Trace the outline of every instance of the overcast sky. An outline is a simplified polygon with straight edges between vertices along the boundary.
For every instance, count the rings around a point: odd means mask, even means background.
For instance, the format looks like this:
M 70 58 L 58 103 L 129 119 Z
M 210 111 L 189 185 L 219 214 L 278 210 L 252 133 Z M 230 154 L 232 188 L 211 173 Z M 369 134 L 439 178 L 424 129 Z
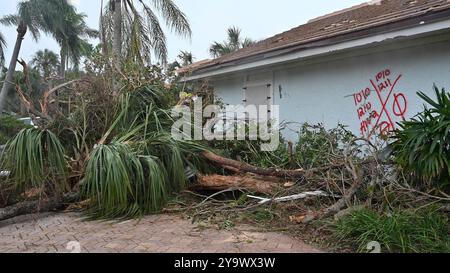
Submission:
M 282 0 L 276 1 L 270 0 L 173 0 L 188 16 L 193 32 L 192 41 L 180 39 L 168 33 L 169 58 L 171 62 L 181 50 L 192 51 L 196 61 L 209 58 L 208 48 L 213 41 L 223 41 L 226 36 L 226 29 L 230 26 L 241 27 L 243 36 L 258 40 L 272 36 L 302 24 L 313 18 L 338 10 L 365 2 L 360 0 Z M 28 61 L 36 50 L 47 48 L 59 52 L 57 44 L 49 37 L 43 36 L 36 44 L 27 33 L 20 56 Z M 88 17 L 88 26 L 98 29 L 101 0 L 72 0 L 76 5 L 79 11 L 85 13 Z M 16 35 L 15 28 L 0 26 L 0 30 L 4 35 L 8 44 L 6 51 L 6 56 L 8 64 Z M 15 13 L 17 4 L 21 0 L 1 0 L 0 16 Z

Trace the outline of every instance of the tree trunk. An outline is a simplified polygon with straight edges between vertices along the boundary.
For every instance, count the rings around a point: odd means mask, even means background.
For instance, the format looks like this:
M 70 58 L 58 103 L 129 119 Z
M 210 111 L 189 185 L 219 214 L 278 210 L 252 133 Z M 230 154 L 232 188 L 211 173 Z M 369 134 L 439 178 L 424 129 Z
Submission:
M 22 43 L 22 42 L 27 31 L 27 26 L 22 22 L 21 21 L 17 29 L 17 37 L 13 53 L 8 70 L 2 89 L 0 93 L 0 114 L 2 114 L 5 106 L 6 104 L 7 96 L 10 89 L 12 89 L 13 85 L 13 80 L 16 67 L 17 61 L 20 51 Z
M 247 175 L 243 176 L 231 176 L 211 175 L 206 176 L 199 176 L 196 183 L 189 188 L 196 190 L 218 190 L 216 191 L 224 190 L 232 188 L 237 189 L 244 189 L 252 192 L 264 194 L 272 195 L 276 193 L 282 189 L 282 185 L 281 181 L 275 178 L 271 177 L 251 176 Z
M 263 176 L 274 176 L 284 178 L 302 178 L 307 176 L 309 172 L 313 170 L 306 171 L 302 169 L 296 170 L 287 170 L 275 168 L 270 168 L 266 169 L 255 166 L 242 162 L 222 157 L 215 154 L 211 152 L 205 152 L 201 155 L 207 159 L 212 162 L 219 166 L 224 167 L 231 167 L 245 173 L 252 173 L 257 174 Z
M 65 78 L 66 66 L 66 61 L 67 57 L 65 51 L 62 49 L 61 48 L 60 55 L 60 59 L 61 57 L 60 64 L 61 64 L 60 69 L 60 78 L 63 79 Z
M 80 197 L 80 193 L 69 193 L 62 196 L 62 198 L 54 198 L 43 200 L 32 201 L 28 201 L 22 202 L 12 206 L 0 209 L 0 221 L 6 220 L 12 218 L 22 215 L 38 213 L 42 213 L 57 210 L 63 208 L 67 205 L 78 201 Z
M 113 0 L 113 12 L 114 28 L 113 47 L 113 51 L 115 56 L 116 64 L 120 64 L 122 49 L 122 6 L 121 4 L 122 0 Z

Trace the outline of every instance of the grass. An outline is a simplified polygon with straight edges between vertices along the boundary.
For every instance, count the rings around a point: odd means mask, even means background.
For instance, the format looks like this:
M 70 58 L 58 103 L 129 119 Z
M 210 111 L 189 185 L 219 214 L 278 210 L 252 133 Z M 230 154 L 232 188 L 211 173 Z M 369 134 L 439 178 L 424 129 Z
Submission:
M 448 218 L 445 214 L 430 209 L 415 212 L 413 211 L 401 210 L 382 214 L 368 209 L 364 209 L 356 212 L 338 221 L 335 227 L 335 234 L 339 239 L 350 243 L 356 246 L 359 252 L 368 252 L 367 247 L 368 243 L 375 241 L 381 244 L 382 252 L 399 253 L 450 253 L 450 228 Z

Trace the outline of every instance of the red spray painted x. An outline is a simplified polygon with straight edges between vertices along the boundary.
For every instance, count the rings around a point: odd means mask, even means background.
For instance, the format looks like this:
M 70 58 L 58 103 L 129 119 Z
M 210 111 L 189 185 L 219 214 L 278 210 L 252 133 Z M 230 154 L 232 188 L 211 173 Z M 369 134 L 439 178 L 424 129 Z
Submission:
M 394 124 L 390 115 L 386 107 L 388 103 L 396 85 L 401 78 L 403 76 L 401 75 L 396 78 L 396 79 L 391 87 L 390 91 L 385 101 L 382 97 L 381 92 L 373 80 L 370 80 L 372 85 L 375 89 L 379 99 L 382 106 L 382 109 L 379 115 L 376 123 L 369 135 L 369 139 L 371 137 L 379 125 L 379 123 L 384 113 L 386 113 L 388 119 L 393 129 L 394 127 L 395 129 L 395 124 Z

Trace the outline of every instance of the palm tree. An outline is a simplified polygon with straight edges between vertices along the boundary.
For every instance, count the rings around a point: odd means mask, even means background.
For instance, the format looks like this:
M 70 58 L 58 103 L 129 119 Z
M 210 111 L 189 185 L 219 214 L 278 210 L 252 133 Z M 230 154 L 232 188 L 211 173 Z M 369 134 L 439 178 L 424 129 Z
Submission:
M 8 91 L 11 89 L 14 74 L 23 39 L 28 30 L 30 32 L 35 41 L 39 40 L 40 32 L 51 34 L 62 32 L 64 27 L 67 22 L 65 19 L 65 11 L 73 7 L 68 0 L 27 0 L 18 3 L 18 13 L 14 15 L 8 15 L 0 20 L 1 23 L 12 26 L 12 25 L 17 26 L 17 36 L 10 64 L 8 70 L 6 78 L 0 93 L 0 114 L 3 111 L 7 96 Z
M 0 35 L 0 67 L 3 67 L 5 60 L 4 51 L 4 47 L 6 47 L 6 42 L 3 35 L 2 34 L 1 32 Z
M 256 42 L 247 37 L 243 41 L 241 35 L 241 30 L 236 27 L 231 27 L 227 30 L 228 34 L 227 40 L 221 43 L 219 42 L 214 42 L 211 46 L 209 51 L 212 57 L 217 58 L 228 54 L 236 51 L 243 48 L 248 47 L 254 44 Z
M 130 60 L 145 63 L 151 63 L 151 57 L 152 51 L 158 60 L 165 64 L 167 63 L 167 40 L 159 19 L 157 14 L 161 15 L 166 25 L 177 34 L 183 37 L 191 37 L 191 29 L 186 16 L 172 0 L 110 0 L 101 19 L 102 37 L 103 44 L 112 45 L 112 51 L 118 63 L 121 61 L 121 58 L 126 57 Z
M 41 75 L 44 79 L 48 79 L 52 76 L 54 76 L 57 74 L 59 66 L 60 66 L 60 61 L 58 55 L 54 52 L 47 49 L 43 50 L 45 51 L 39 50 L 41 51 L 36 52 L 31 62 L 31 64 Z
M 64 28 L 59 32 L 54 35 L 61 48 L 60 53 L 61 62 L 60 77 L 64 79 L 69 60 L 73 64 L 75 68 L 78 68 L 79 63 L 82 56 L 86 55 L 85 53 L 90 46 L 90 44 L 84 38 L 98 38 L 98 31 L 88 27 L 85 21 L 86 16 L 85 14 L 77 13 L 75 9 L 68 9 L 66 13 Z
M 181 51 L 178 57 L 181 61 L 181 66 L 187 66 L 192 64 L 194 60 L 193 54 L 190 52 L 185 51 Z

